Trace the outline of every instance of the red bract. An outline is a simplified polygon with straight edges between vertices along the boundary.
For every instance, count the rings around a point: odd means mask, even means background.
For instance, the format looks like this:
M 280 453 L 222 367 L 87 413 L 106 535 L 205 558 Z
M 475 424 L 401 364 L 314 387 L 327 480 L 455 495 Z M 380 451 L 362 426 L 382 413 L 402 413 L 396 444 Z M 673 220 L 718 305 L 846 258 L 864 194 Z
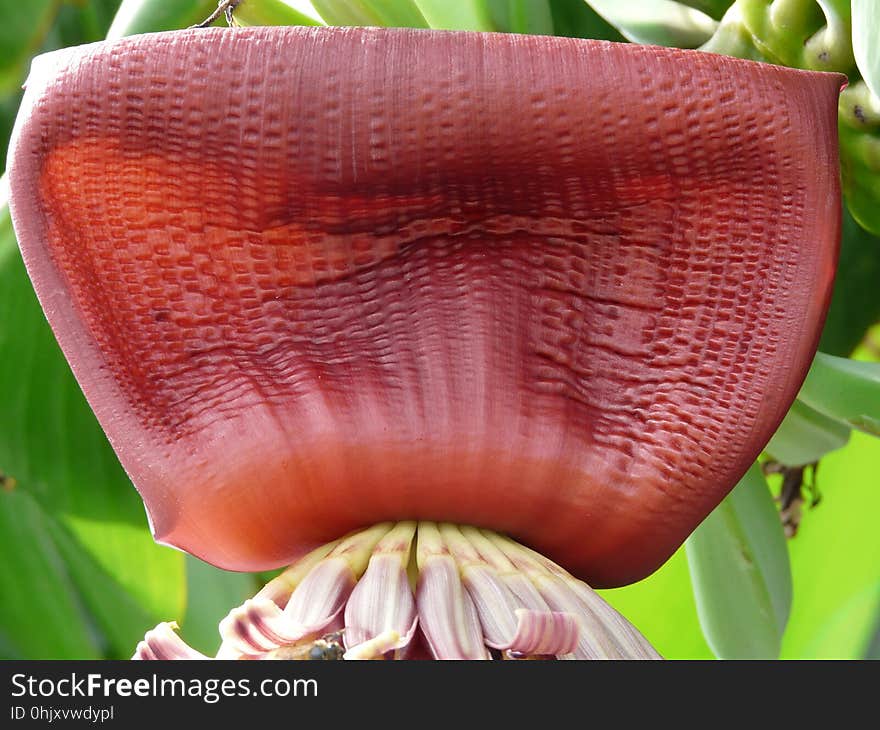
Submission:
M 802 72 L 694 52 L 562 38 L 376 29 L 255 28 L 175 32 L 96 44 L 44 58 L 31 76 L 10 154 L 11 208 L 23 255 L 46 314 L 90 403 L 146 503 L 156 537 L 228 569 L 255 570 L 286 564 L 321 542 L 377 521 L 425 519 L 483 526 L 512 535 L 598 586 L 634 581 L 658 567 L 732 487 L 763 447 L 795 397 L 815 349 L 831 290 L 840 221 L 836 135 L 838 75 Z

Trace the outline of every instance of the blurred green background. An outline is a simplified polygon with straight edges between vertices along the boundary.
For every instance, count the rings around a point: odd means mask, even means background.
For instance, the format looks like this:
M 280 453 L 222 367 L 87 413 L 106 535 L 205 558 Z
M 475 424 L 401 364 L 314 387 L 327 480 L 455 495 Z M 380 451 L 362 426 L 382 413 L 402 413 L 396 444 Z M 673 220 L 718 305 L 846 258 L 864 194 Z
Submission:
M 201 651 L 214 652 L 220 642 L 216 625 L 229 609 L 259 589 L 266 576 L 227 573 L 152 541 L 141 503 L 86 404 L 46 324 L 21 263 L 5 203 L 0 210 L 0 554 L 0 658 L 128 658 L 145 631 L 161 621 L 178 619 L 185 639 Z M 801 398 L 809 419 L 790 418 L 767 450 L 773 459 L 795 466 L 822 457 L 818 471 L 807 470 L 809 485 L 797 535 L 784 542 L 774 499 L 782 477 L 770 477 L 769 489 L 758 469 L 692 541 L 654 575 L 636 585 L 603 593 L 669 658 L 754 657 L 813 658 L 880 658 L 880 441 L 869 434 L 880 421 L 880 365 L 848 377 L 837 360 L 815 369 Z M 851 78 L 840 107 L 843 181 L 847 202 L 839 279 L 821 347 L 827 354 L 880 362 L 880 103 L 877 99 L 880 3 L 843 0 L 690 0 L 637 0 L 629 3 L 574 0 L 314 0 L 245 0 L 234 15 L 239 24 L 307 23 L 407 25 L 568 35 L 696 48 L 799 67 L 842 70 Z M 209 0 L 57 0 L 55 0 L 0 0 L 0 134 L 8 141 L 30 59 L 39 52 L 125 34 L 186 27 L 207 17 L 217 4 Z M 845 398 L 859 392 L 858 413 Z

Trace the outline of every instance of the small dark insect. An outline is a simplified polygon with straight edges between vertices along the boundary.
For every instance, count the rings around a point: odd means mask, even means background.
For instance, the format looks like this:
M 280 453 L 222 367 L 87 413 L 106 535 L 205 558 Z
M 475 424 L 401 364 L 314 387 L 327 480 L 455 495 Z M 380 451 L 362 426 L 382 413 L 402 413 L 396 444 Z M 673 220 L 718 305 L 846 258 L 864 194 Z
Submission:
M 345 651 L 342 641 L 342 631 L 337 631 L 323 636 L 315 641 L 306 640 L 295 644 L 282 646 L 269 653 L 266 658 L 277 660 L 341 660 Z
M 819 504 L 821 499 L 817 483 L 818 462 L 811 464 L 795 467 L 786 466 L 775 461 L 767 461 L 762 466 L 764 475 L 781 474 L 783 479 L 781 489 L 777 500 L 780 505 L 780 516 L 787 539 L 796 536 L 801 521 L 806 492 L 809 499 L 809 507 L 813 508 Z M 808 484 L 805 479 L 805 474 L 809 469 L 812 474 Z
M 342 644 L 342 632 L 339 631 L 334 633 L 326 635 L 313 643 L 308 655 L 308 660 L 342 660 L 345 649 Z
M 0 471 L 0 489 L 7 491 L 12 491 L 16 487 L 17 481 L 12 477 Z

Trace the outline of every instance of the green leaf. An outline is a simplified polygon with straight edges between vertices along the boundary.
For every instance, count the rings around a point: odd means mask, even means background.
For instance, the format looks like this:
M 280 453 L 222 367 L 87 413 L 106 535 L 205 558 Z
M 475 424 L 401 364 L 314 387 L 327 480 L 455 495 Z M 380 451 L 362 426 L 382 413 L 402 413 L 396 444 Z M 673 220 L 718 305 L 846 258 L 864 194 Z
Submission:
M 44 513 L 46 531 L 50 533 L 69 570 L 75 585 L 109 638 L 111 648 L 118 654 L 124 649 L 120 626 L 135 626 L 182 614 L 185 603 L 184 563 L 182 554 L 155 544 L 148 529 L 141 500 L 127 478 L 78 387 L 58 347 L 34 295 L 16 247 L 7 210 L 0 211 L 0 347 L 5 355 L 0 361 L 0 469 L 16 478 L 17 490 L 28 495 Z M 117 627 L 111 614 L 100 611 L 105 605 L 130 616 L 121 616 Z M 13 589 L 14 583 L 3 584 L 3 594 Z
M 39 43 L 37 38 L 32 39 L 38 45 L 29 52 L 46 52 L 62 47 L 92 42 L 103 38 L 112 20 L 118 4 L 118 0 L 92 0 L 88 2 L 72 4 L 68 2 L 63 3 L 58 11 L 54 13 L 54 24 L 43 32 L 42 39 Z M 21 85 L 26 75 L 29 56 L 21 58 L 20 67 L 12 80 L 12 87 L 5 92 L 0 87 L 0 139 L 8 140 L 22 95 Z M 16 3 L 17 7 L 13 13 L 19 18 L 24 17 L 18 7 L 24 5 L 31 11 L 41 4 Z M 6 168 L 6 144 L 1 144 L 0 149 L 0 171 Z M 0 36 L 17 24 L 13 23 L 0 27 Z M 0 58 L 5 58 L 7 63 L 13 60 L 12 55 L 2 54 Z M 9 14 L 1 12 L 5 19 Z
M 863 338 L 869 327 L 880 320 L 880 298 L 877 294 L 877 284 L 880 280 L 880 237 L 871 234 L 856 223 L 849 211 L 843 209 L 841 248 L 833 294 L 819 346 L 820 350 L 832 355 L 849 356 Z
M 93 625 L 90 616 L 70 575 L 63 557 L 53 539 L 48 520 L 34 499 L 7 481 L 7 487 L 0 490 L 0 567 L 0 591 L 3 597 L 0 601 L 0 659 L 81 659 L 100 658 L 103 654 L 102 639 Z
M 312 4 L 321 17 L 328 25 L 345 26 L 413 27 L 418 28 L 429 27 L 427 21 L 417 5 L 417 0 L 312 0 Z
M 430 27 L 437 29 L 487 31 L 495 31 L 488 7 L 486 0 L 456 0 L 452 3 L 448 0 L 413 0 Z
M 644 0 L 638 3 L 625 3 L 618 0 L 586 0 L 596 12 L 621 32 L 624 37 L 632 42 L 686 48 L 695 48 L 708 41 L 718 27 L 718 23 L 700 11 L 670 0 Z
M 10 93 L 16 91 L 22 84 L 30 56 L 39 49 L 55 18 L 60 6 L 60 0 L 29 0 L 25 2 L 16 2 L 14 8 L 7 7 L 2 9 L 2 23 L 0 23 L 0 93 Z
M 715 509 L 688 539 L 686 549 L 700 623 L 707 640 L 716 656 L 727 659 L 774 658 L 779 655 L 782 635 L 788 619 L 792 597 L 792 582 L 787 549 L 779 516 L 760 468 L 754 464 L 727 498 Z
M 599 15 L 583 0 L 550 0 L 550 5 L 555 35 L 621 42 L 625 40 L 619 32 Z
M 217 0 L 123 0 L 107 34 L 108 40 L 141 33 L 181 29 L 202 22 L 217 8 Z M 221 16 L 217 23 L 226 25 Z
M 863 78 L 875 97 L 880 99 L 880 4 L 875 0 L 852 0 L 851 6 L 852 18 L 852 37 L 853 49 L 856 63 Z
M 214 567 L 192 556 L 186 556 L 187 572 L 187 581 L 189 600 L 186 613 L 180 622 L 181 634 L 192 647 L 208 655 L 215 655 L 220 646 L 219 623 L 231 609 L 242 604 L 245 600 L 257 592 L 262 585 L 253 574 L 227 572 Z
M 835 420 L 821 414 L 797 399 L 765 449 L 776 461 L 786 466 L 802 466 L 814 463 L 826 454 L 842 447 L 848 442 L 851 429 Z
M 129 658 L 133 653 L 136 643 L 145 632 L 167 616 L 161 612 L 165 607 L 151 605 L 153 596 L 124 585 L 119 572 L 112 574 L 83 545 L 67 528 L 62 521 L 47 514 L 47 526 L 64 561 L 68 572 L 77 588 L 80 598 L 89 611 L 90 617 L 99 628 L 106 639 L 106 655 L 110 658 Z M 175 579 L 169 582 L 170 575 L 162 575 L 162 584 L 155 586 L 154 595 L 158 595 L 164 587 L 169 594 L 182 596 L 182 571 L 177 569 Z M 128 560 L 128 572 L 137 578 L 135 571 L 146 563 L 136 557 Z M 105 550 L 112 550 L 109 544 Z
M 9 139 L 14 122 L 18 107 L 20 103 L 20 94 L 0 96 L 0 134 L 5 143 L 0 146 L 0 169 L 5 169 L 7 149 L 5 141 Z
M 553 35 L 553 18 L 548 0 L 487 0 L 488 5 L 493 24 L 499 31 L 510 32 L 524 34 Z
M 258 26 L 262 25 L 295 26 L 312 26 L 321 24 L 320 20 L 307 15 L 293 7 L 283 0 L 246 0 L 236 7 L 233 15 L 234 23 L 239 26 Z
M 880 363 L 872 363 L 831 356 L 820 352 L 816 356 L 798 397 L 805 404 L 828 417 L 875 436 L 880 436 Z
M 119 5 L 119 0 L 90 0 L 86 2 L 73 2 L 66 0 L 62 5 L 55 21 L 39 51 L 42 52 L 102 40 L 111 24 Z

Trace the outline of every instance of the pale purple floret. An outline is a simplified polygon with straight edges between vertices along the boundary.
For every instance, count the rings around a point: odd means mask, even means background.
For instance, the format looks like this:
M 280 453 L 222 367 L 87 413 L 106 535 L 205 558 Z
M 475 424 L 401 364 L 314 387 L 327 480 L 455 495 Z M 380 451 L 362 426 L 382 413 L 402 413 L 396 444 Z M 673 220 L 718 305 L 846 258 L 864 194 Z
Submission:
M 352 660 L 409 658 L 417 647 L 437 659 L 548 658 L 571 659 L 644 659 L 660 657 L 638 630 L 589 587 L 547 559 L 509 539 L 487 530 L 426 522 L 381 523 L 318 549 L 269 582 L 256 596 L 230 612 L 219 626 L 223 641 L 217 659 L 269 659 L 342 658 Z M 176 624 L 163 623 L 148 633 L 136 649 L 135 659 L 203 659 L 210 658 L 188 647 L 175 631 Z

